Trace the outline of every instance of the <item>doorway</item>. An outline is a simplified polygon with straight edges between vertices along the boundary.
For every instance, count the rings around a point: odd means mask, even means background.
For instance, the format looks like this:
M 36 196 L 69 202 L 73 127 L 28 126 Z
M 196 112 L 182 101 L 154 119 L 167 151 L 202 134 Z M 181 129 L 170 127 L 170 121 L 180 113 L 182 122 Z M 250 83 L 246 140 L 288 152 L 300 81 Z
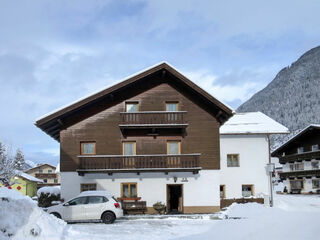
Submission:
M 175 214 L 183 213 L 183 185 L 181 184 L 168 184 L 167 187 L 167 209 L 168 213 Z

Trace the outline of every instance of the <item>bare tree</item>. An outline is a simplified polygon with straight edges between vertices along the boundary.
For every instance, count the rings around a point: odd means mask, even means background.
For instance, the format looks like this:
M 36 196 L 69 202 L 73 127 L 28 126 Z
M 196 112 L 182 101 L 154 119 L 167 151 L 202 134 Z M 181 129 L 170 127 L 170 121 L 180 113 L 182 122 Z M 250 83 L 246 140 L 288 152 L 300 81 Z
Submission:
M 2 182 L 2 184 L 6 186 L 10 186 L 14 184 L 14 182 L 12 178 L 16 175 L 16 171 L 13 160 L 7 153 L 5 146 L 0 142 L 0 182 Z

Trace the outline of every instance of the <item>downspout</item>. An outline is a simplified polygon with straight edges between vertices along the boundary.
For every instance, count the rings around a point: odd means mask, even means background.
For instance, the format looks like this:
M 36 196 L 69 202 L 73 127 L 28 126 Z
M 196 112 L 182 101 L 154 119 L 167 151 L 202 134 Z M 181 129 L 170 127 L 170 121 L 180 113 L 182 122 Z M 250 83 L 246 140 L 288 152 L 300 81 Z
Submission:
M 273 207 L 273 193 L 272 178 L 272 172 L 269 172 L 269 177 L 270 193 L 270 207 Z M 271 153 L 270 144 L 271 146 L 270 141 L 270 134 L 267 134 L 268 144 L 268 150 L 269 164 L 271 164 Z

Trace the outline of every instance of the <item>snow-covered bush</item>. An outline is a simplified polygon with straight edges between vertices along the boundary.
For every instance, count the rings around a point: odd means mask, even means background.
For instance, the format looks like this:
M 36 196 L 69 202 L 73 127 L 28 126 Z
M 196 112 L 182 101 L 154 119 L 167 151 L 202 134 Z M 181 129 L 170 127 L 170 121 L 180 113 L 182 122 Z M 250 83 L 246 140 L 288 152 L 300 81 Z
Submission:
M 17 191 L 2 187 L 1 186 L 0 191 L 0 239 L 21 239 L 27 240 L 30 239 L 60 239 L 63 233 L 66 223 L 47 213 L 40 209 L 32 199 L 23 195 Z
M 44 187 L 40 188 L 37 192 L 38 200 L 38 205 L 41 207 L 48 207 L 52 205 L 52 202 L 55 202 L 60 200 L 60 186 L 53 186 L 51 187 Z

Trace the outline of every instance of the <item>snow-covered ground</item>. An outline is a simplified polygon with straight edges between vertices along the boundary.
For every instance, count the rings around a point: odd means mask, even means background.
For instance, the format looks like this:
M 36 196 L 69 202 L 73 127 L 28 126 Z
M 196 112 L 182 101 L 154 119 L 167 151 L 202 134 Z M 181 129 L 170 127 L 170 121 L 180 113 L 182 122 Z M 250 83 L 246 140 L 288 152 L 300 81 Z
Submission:
M 134 218 L 118 220 L 113 224 L 109 225 L 98 223 L 92 223 L 66 224 L 63 221 L 53 218 L 34 205 L 29 198 L 18 196 L 13 196 L 11 201 L 7 202 L 0 201 L 1 205 L 0 212 L 0 229 L 6 228 L 15 234 L 11 239 L 62 239 L 67 240 L 71 239 L 86 240 L 93 239 L 97 240 L 102 239 L 150 239 L 154 240 L 161 239 L 225 239 L 223 240 L 234 239 L 240 240 L 257 239 L 262 240 L 267 239 L 271 239 L 275 240 L 280 239 L 300 240 L 319 239 L 318 230 L 320 219 L 320 196 L 313 195 L 309 196 L 275 195 L 275 207 L 271 208 L 261 205 L 253 203 L 247 204 L 234 204 L 221 214 L 221 220 L 217 220 L 211 215 L 201 215 L 201 218 L 191 219 L 186 219 L 175 217 L 169 217 L 164 219 L 156 218 Z M 8 197 L 9 190 L 4 190 L 0 188 L 0 198 L 4 196 Z M 29 231 L 34 228 L 39 234 L 37 237 L 32 236 Z M 0 240 L 9 238 L 5 236 L 0 232 Z

